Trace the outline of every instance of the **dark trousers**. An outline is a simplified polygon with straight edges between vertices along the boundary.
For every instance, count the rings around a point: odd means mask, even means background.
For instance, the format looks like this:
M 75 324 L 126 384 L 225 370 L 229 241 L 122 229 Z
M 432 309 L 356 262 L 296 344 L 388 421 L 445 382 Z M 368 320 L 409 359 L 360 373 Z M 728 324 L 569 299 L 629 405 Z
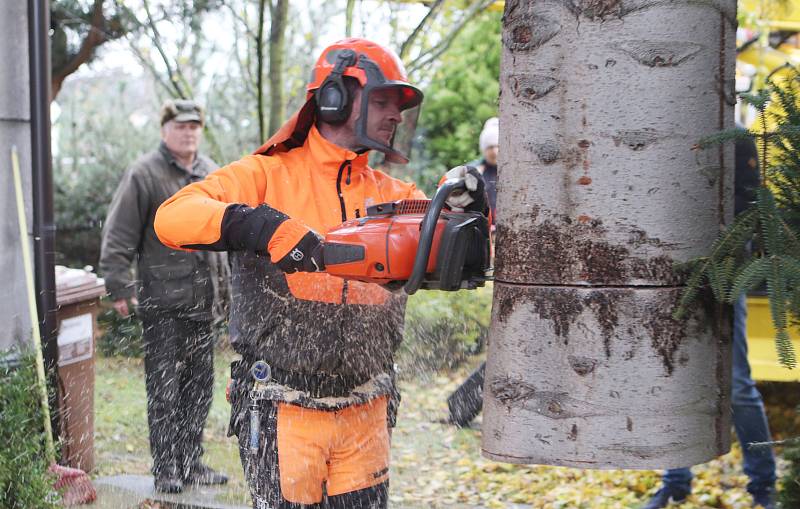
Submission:
M 213 383 L 213 338 L 211 322 L 190 320 L 171 313 L 151 311 L 142 315 L 145 358 L 145 375 L 150 445 L 154 476 L 186 477 L 193 465 L 199 462 L 202 455 L 202 435 L 212 399 Z
M 734 305 L 732 384 L 732 419 L 737 437 L 742 447 L 744 472 L 750 478 L 747 489 L 753 496 L 773 491 L 776 479 L 776 465 L 772 449 L 768 447 L 750 448 L 749 444 L 756 442 L 770 442 L 771 438 L 764 406 L 762 398 L 751 376 L 748 354 L 746 332 L 747 309 L 745 296 L 741 296 Z M 666 471 L 663 477 L 663 483 L 674 491 L 691 492 L 692 473 L 689 468 L 680 468 Z
M 462 427 L 468 426 L 477 416 L 481 412 L 483 404 L 482 394 L 485 375 L 486 362 L 483 362 L 447 399 L 449 414 L 449 422 Z

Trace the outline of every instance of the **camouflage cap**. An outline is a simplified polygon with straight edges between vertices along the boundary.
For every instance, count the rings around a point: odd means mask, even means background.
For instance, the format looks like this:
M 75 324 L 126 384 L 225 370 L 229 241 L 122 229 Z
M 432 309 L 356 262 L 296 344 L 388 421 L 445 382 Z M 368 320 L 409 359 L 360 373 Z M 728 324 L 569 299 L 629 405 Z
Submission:
M 162 126 L 168 121 L 173 120 L 180 123 L 185 122 L 198 122 L 204 125 L 204 113 L 203 109 L 199 104 L 192 100 L 184 99 L 177 99 L 175 100 L 166 100 L 162 107 L 160 114 L 160 122 Z

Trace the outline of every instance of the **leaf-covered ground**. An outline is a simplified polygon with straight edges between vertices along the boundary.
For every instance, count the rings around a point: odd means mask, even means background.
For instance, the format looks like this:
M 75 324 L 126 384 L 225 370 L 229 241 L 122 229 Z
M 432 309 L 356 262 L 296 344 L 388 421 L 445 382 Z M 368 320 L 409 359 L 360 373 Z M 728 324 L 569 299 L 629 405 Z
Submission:
M 471 429 L 458 429 L 438 422 L 446 413 L 446 397 L 473 366 L 464 366 L 459 372 L 402 382 L 403 401 L 400 409 L 399 422 L 393 436 L 392 462 L 391 507 L 406 509 L 451 508 L 458 509 L 481 508 L 612 509 L 637 507 L 659 486 L 659 473 L 650 471 L 595 471 L 555 467 L 506 465 L 484 459 L 479 453 L 480 441 L 479 419 Z M 98 358 L 96 382 L 95 423 L 96 430 L 95 449 L 97 468 L 93 474 L 99 476 L 121 473 L 148 474 L 149 461 L 142 362 L 134 359 Z M 217 355 L 214 399 L 206 430 L 206 462 L 232 476 L 222 501 L 246 504 L 248 499 L 234 439 L 226 437 L 229 408 L 223 397 L 230 354 L 223 351 Z M 731 453 L 710 463 L 695 468 L 694 492 L 684 509 L 742 509 L 751 507 L 751 499 L 744 489 L 747 479 L 741 472 L 741 450 L 735 444 Z M 764 388 L 768 397 L 771 425 L 778 435 L 800 434 L 800 422 L 792 411 L 793 395 L 798 393 L 797 385 L 775 384 Z

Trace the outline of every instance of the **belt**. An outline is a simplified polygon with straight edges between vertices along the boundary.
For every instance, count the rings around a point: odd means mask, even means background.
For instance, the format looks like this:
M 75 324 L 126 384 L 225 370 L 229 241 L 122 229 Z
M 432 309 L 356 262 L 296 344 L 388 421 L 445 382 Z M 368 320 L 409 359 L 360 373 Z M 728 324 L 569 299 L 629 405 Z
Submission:
M 271 366 L 271 381 L 290 388 L 308 393 L 311 398 L 342 397 L 349 396 L 354 389 L 369 380 L 368 378 L 335 374 L 320 373 L 306 374 L 279 368 L 266 361 Z M 236 380 L 251 380 L 250 368 L 255 361 L 243 360 L 231 363 L 231 377 Z

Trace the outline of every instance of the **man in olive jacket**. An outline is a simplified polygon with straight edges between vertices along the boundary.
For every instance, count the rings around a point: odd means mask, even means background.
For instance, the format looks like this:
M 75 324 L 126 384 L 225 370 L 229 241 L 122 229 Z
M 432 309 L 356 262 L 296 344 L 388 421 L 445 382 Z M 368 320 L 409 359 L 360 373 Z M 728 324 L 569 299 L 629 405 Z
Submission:
M 121 316 L 128 316 L 132 310 L 128 305 L 135 305 L 143 325 L 148 420 L 155 487 L 159 492 L 182 492 L 184 484 L 224 484 L 228 478 L 202 464 L 202 434 L 212 399 L 214 323 L 224 317 L 224 302 L 227 296 L 227 261 L 223 253 L 177 251 L 166 247 L 158 240 L 153 228 L 154 216 L 160 204 L 184 186 L 203 179 L 218 167 L 211 159 L 197 153 L 204 121 L 203 110 L 192 100 L 166 101 L 161 113 L 161 143 L 158 149 L 142 156 L 127 170 L 112 200 L 103 230 L 100 269 L 115 310 Z M 131 265 L 136 260 L 136 279 L 132 278 Z

